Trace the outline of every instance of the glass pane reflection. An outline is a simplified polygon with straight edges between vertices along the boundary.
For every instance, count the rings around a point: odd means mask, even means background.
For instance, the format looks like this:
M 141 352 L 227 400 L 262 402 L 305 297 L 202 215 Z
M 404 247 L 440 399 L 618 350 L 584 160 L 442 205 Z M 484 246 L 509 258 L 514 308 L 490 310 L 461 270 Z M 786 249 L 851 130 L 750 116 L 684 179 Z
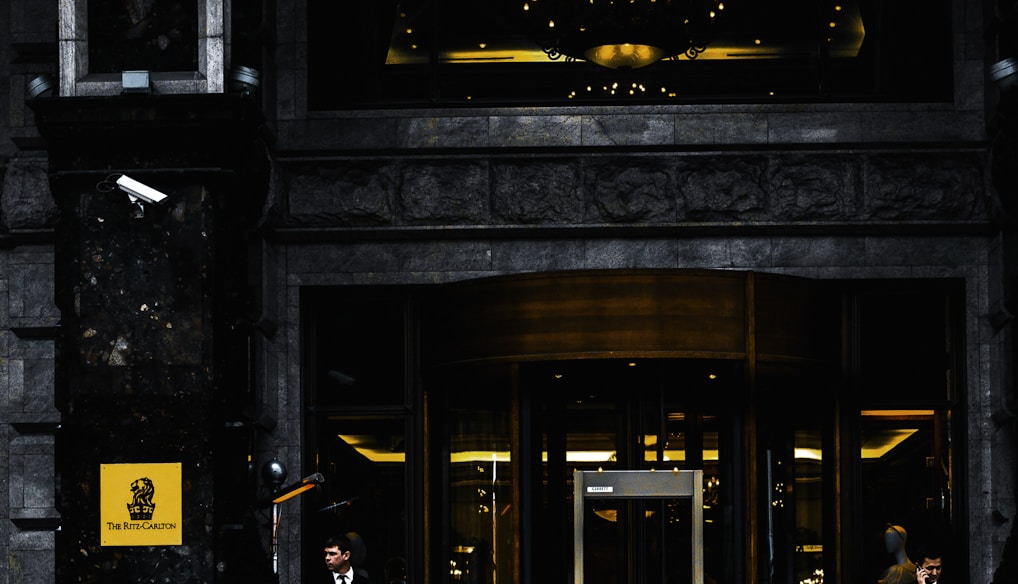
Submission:
M 692 581 L 692 500 L 688 498 L 646 500 L 594 500 L 584 503 L 584 584 L 624 584 L 628 582 L 659 582 L 667 584 L 684 584 Z

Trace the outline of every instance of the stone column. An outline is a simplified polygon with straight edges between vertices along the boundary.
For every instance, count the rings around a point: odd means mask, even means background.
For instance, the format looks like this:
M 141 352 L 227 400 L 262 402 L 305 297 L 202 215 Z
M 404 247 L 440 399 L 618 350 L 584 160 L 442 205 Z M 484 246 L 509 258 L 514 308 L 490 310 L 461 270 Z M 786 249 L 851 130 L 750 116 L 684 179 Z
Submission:
M 57 366 L 57 404 L 63 419 L 56 446 L 62 526 L 57 542 L 57 582 L 214 582 L 243 571 L 252 582 L 261 552 L 254 545 L 235 560 L 233 541 L 242 537 L 254 490 L 247 470 L 252 428 L 243 420 L 253 401 L 247 361 L 250 324 L 257 313 L 256 267 L 247 262 L 247 250 L 265 195 L 267 168 L 261 118 L 252 100 L 235 95 L 56 98 L 33 104 L 40 130 L 49 143 L 52 191 L 61 210 L 56 249 L 56 301 L 61 313 Z M 178 544 L 104 544 L 103 509 L 111 498 L 126 505 L 132 500 L 131 481 L 102 484 L 101 465 L 180 463 L 181 484 L 155 484 L 156 512 L 179 492 L 181 507 Z M 114 182 L 123 173 L 167 195 L 161 204 L 135 203 Z M 176 522 L 176 517 L 152 517 L 152 523 Z M 133 521 L 124 528 L 148 529 Z

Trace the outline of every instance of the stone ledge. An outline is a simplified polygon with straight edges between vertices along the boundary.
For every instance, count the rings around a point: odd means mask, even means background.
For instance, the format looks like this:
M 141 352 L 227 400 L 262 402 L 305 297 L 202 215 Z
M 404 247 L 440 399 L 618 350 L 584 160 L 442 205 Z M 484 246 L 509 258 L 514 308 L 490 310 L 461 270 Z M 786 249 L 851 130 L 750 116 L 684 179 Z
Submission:
M 57 510 L 51 507 L 43 508 L 10 508 L 10 521 L 21 530 L 26 531 L 51 531 L 60 526 L 62 518 Z
M 19 339 L 48 340 L 56 340 L 59 336 L 60 329 L 58 325 L 50 326 L 37 326 L 11 327 L 10 329 Z
M 10 426 L 20 434 L 54 434 L 59 427 L 61 422 L 61 416 L 59 412 L 11 412 L 9 419 Z
M 993 232 L 993 227 L 989 222 L 975 221 L 943 222 L 884 222 L 870 221 L 854 223 L 767 223 L 735 222 L 634 225 L 487 225 L 372 227 L 278 226 L 266 232 L 267 239 L 276 242 L 336 242 L 487 239 L 508 239 L 538 237 L 554 239 L 582 237 L 599 238 L 635 237 L 691 237 L 709 235 L 717 236 L 736 234 L 741 236 L 768 235 L 794 236 L 831 235 L 985 235 Z
M 56 232 L 52 229 L 33 229 L 29 230 L 13 230 L 7 233 L 0 233 L 0 249 L 13 249 L 26 244 L 50 244 L 55 242 L 56 238 Z

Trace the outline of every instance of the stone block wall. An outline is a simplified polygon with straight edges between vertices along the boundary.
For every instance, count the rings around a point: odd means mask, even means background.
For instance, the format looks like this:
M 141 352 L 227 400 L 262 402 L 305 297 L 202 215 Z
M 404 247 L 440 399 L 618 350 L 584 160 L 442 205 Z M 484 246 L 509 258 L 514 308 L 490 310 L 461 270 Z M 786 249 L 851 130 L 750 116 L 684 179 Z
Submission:
M 0 440 L 0 497 L 0 583 L 17 584 L 54 581 L 53 551 L 55 530 L 59 525 L 60 517 L 55 508 L 55 435 L 61 418 L 54 405 L 55 335 L 58 313 L 53 302 L 54 266 L 54 250 L 50 244 L 29 244 L 0 250 Z
M 0 112 L 0 584 L 34 584 L 54 581 L 55 532 L 61 520 L 55 506 L 55 434 L 61 418 L 54 405 L 55 371 L 55 327 L 60 319 L 54 303 L 54 249 L 51 233 L 57 210 L 49 193 L 46 156 L 39 151 L 42 145 L 31 111 L 26 107 L 27 82 L 39 75 L 56 73 L 55 25 L 58 3 L 15 0 L 0 4 Z

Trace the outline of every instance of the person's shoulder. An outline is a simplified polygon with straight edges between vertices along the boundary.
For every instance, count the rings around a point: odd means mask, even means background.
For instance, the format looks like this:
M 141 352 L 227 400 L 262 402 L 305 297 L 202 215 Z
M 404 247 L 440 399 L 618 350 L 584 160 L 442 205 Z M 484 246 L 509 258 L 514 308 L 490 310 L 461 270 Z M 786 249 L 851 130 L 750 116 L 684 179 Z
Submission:
M 351 584 L 375 584 L 373 580 L 366 576 L 355 571 Z

